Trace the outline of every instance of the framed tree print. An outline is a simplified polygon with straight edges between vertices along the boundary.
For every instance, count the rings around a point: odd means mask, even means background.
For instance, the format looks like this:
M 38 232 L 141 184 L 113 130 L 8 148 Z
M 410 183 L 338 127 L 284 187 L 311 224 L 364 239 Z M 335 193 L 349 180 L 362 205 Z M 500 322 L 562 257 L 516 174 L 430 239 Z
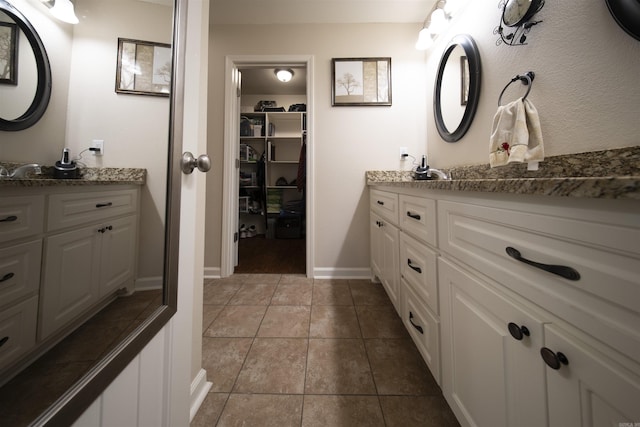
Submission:
M 392 106 L 391 78 L 391 57 L 380 57 L 378 58 L 332 58 L 332 106 Z

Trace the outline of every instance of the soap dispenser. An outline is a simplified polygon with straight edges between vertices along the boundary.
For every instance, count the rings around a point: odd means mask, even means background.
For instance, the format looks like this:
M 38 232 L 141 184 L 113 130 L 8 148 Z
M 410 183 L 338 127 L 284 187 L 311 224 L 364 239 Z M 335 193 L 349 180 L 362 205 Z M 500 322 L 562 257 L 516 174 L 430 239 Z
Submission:
M 70 160 L 70 151 L 68 148 L 64 148 L 62 154 L 61 160 L 55 163 L 54 174 L 54 178 L 59 179 L 74 179 L 78 177 L 78 170 L 75 162 Z
M 431 178 L 429 167 L 426 163 L 426 157 L 424 154 L 421 161 L 421 165 L 417 167 L 414 173 L 414 179 L 417 180 L 430 180 Z

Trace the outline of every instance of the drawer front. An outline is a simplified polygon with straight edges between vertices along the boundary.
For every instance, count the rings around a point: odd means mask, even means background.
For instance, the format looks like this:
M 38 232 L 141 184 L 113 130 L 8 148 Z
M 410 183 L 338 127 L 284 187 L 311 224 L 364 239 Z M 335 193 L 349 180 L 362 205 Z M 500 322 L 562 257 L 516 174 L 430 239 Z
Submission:
M 4 197 L 0 197 L 0 243 L 7 242 L 16 239 L 31 236 L 42 232 L 43 228 L 44 208 L 44 196 L 28 196 Z
M 401 276 L 414 290 L 419 297 L 437 314 L 439 313 L 438 306 L 437 281 L 437 254 L 425 245 L 410 237 L 404 233 L 401 233 L 400 240 L 400 268 Z
M 426 363 L 430 369 L 437 383 L 441 385 L 440 364 L 440 351 L 439 347 L 440 337 L 440 327 L 438 319 L 422 302 L 409 285 L 402 281 L 402 309 L 401 316 L 404 324 Z
M 431 199 L 406 195 L 399 195 L 399 216 L 400 226 L 402 230 L 423 241 L 433 246 L 437 246 L 436 229 L 436 204 L 435 200 Z
M 443 201 L 438 203 L 440 250 L 448 253 L 581 329 L 640 362 L 640 307 L 637 303 L 640 299 L 640 254 L 632 252 L 640 239 L 640 226 L 609 225 L 585 216 L 578 210 L 549 210 L 553 214 L 545 215 L 526 211 L 527 205 L 515 205 L 511 208 L 498 208 Z M 572 280 L 542 269 L 540 264 L 571 267 L 579 273 L 579 280 Z M 507 248 L 515 248 L 525 260 L 516 260 L 507 253 Z
M 5 306 L 10 304 L 16 300 L 32 293 L 37 293 L 39 288 L 42 246 L 42 239 L 9 247 L 4 249 L 0 249 L 0 306 Z
M 0 347 L 0 369 L 4 368 L 17 360 L 34 346 L 36 341 L 36 323 L 38 298 L 35 296 L 27 300 L 6 310 L 0 312 L 0 341 L 2 344 Z
M 370 208 L 382 217 L 395 225 L 398 225 L 398 194 L 372 189 L 370 191 Z
M 107 191 L 80 193 L 56 194 L 49 197 L 49 205 L 48 230 L 55 230 L 105 219 L 111 217 L 135 212 L 137 208 L 137 200 L 138 194 L 136 189 L 129 190 Z

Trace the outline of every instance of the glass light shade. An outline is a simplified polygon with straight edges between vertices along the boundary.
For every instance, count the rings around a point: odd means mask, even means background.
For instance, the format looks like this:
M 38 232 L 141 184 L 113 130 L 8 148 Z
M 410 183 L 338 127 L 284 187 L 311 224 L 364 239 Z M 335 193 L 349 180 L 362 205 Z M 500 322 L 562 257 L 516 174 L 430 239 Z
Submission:
M 431 32 L 428 27 L 426 28 L 422 28 L 422 29 L 419 33 L 418 39 L 415 46 L 417 50 L 425 50 L 429 48 L 433 43 Z
M 439 34 L 445 30 L 446 24 L 446 19 L 445 12 L 441 9 L 437 9 L 432 12 L 431 17 L 431 21 L 429 26 L 430 30 L 433 34 Z
M 288 82 L 292 79 L 293 75 L 294 74 L 292 70 L 288 69 L 276 69 L 275 72 L 277 78 L 282 82 Z
M 50 11 L 53 16 L 60 20 L 72 24 L 76 24 L 80 22 L 75 14 L 74 7 L 70 0 L 55 0 L 54 4 Z
M 459 10 L 462 5 L 463 1 L 461 0 L 447 0 L 444 6 L 444 11 L 447 15 L 451 16 L 456 14 L 455 13 Z

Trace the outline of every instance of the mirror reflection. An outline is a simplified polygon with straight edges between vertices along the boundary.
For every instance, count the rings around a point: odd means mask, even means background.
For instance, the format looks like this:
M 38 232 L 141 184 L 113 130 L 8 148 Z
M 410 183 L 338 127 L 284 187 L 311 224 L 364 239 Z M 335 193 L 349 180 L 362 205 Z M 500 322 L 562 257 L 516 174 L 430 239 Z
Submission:
M 171 43 L 173 14 L 172 1 L 116 0 L 75 0 L 74 5 L 81 22 L 74 26 L 57 21 L 38 0 L 12 0 L 11 4 L 29 21 L 41 37 L 51 62 L 52 92 L 50 103 L 42 117 L 28 129 L 12 132 L 0 131 L 0 344 L 0 411 L 3 425 L 28 425 L 113 350 L 163 304 L 164 233 L 169 129 L 169 98 L 115 93 L 115 71 L 119 37 L 159 43 Z M 28 66 L 29 42 L 19 38 L 19 85 L 28 82 Z M 63 150 L 68 149 L 68 162 L 78 168 L 78 179 L 56 179 L 56 163 L 64 163 Z M 8 104 L 21 102 L 17 91 L 5 96 L 8 85 L 0 85 L 0 118 L 12 117 Z M 100 140 L 104 150 L 98 153 L 88 149 Z M 0 11 L 8 3 L 0 0 Z
M 468 74 L 468 62 L 464 50 L 459 44 L 452 51 L 446 63 L 441 83 L 442 91 L 441 104 L 443 120 L 447 129 L 457 129 L 463 117 L 467 101 L 469 85 Z

